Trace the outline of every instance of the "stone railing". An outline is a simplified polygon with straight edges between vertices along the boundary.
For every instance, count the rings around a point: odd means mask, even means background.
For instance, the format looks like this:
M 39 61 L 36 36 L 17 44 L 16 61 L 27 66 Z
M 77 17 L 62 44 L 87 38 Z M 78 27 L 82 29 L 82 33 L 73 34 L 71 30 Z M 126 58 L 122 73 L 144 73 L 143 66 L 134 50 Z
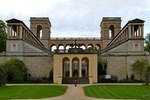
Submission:
M 100 40 L 100 38 L 96 37 L 91 38 L 85 37 L 81 38 L 83 37 L 70 38 L 72 37 L 68 38 L 62 37 L 58 38 L 56 37 L 52 37 L 51 40 Z
M 7 28 L 8 32 L 7 37 L 9 39 L 21 39 L 31 43 L 31 44 L 41 46 L 39 47 L 44 47 L 44 45 L 42 43 L 32 32 L 22 21 L 15 19 L 11 19 L 5 22 L 7 22 Z
M 132 20 L 127 23 L 120 31 L 111 41 L 106 47 L 107 48 L 103 49 L 103 53 L 104 52 L 120 44 L 121 43 L 122 43 L 128 40 L 129 39 L 143 39 L 143 34 L 144 34 L 143 30 L 145 29 L 143 29 L 144 23 L 145 22 L 140 20 L 139 22 L 139 19 L 134 19 L 136 20 Z

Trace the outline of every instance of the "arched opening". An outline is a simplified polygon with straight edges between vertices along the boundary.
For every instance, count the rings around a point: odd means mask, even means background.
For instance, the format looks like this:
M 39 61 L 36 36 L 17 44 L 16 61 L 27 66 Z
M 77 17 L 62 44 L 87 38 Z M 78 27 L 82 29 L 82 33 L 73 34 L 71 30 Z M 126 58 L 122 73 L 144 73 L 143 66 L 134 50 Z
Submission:
M 88 44 L 87 49 L 89 50 L 93 50 L 94 48 L 93 44 Z
M 83 43 L 80 47 L 81 48 L 84 50 L 86 49 L 86 47 Z
M 99 51 L 101 50 L 101 46 L 98 44 L 96 44 L 95 47 L 96 50 Z
M 41 25 L 37 25 L 37 37 L 40 39 L 42 39 L 42 26 Z
M 72 63 L 72 77 L 79 77 L 79 59 L 77 58 L 73 58 Z
M 114 36 L 114 26 L 112 24 L 109 28 L 109 39 L 112 39 Z
M 12 27 L 12 31 L 11 36 L 17 36 L 17 26 L 13 25 Z
M 61 43 L 58 47 L 59 50 L 64 50 L 64 47 Z
M 63 76 L 64 78 L 69 77 L 69 75 L 70 71 L 69 73 L 70 63 L 69 58 L 64 58 L 63 61 Z
M 83 58 L 82 61 L 82 77 L 88 77 L 88 74 L 89 62 L 88 58 Z
M 72 47 L 68 44 L 67 44 L 65 49 L 67 50 Z
M 54 43 L 53 45 L 51 45 L 50 49 L 53 53 L 57 48 L 55 44 Z

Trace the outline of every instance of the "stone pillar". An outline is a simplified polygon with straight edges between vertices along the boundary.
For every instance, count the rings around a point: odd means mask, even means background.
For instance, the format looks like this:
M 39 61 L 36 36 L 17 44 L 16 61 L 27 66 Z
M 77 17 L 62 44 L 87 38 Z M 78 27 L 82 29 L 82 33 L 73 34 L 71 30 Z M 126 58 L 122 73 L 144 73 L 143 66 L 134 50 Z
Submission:
M 69 68 L 70 72 L 69 70 L 70 74 L 69 72 L 69 77 L 72 77 L 72 59 L 70 59 L 70 70 Z
M 141 37 L 143 37 L 144 31 L 144 25 L 142 25 L 141 30 Z
M 10 26 L 10 36 L 13 36 L 12 30 L 12 26 Z
M 11 27 L 9 26 L 7 27 L 8 31 L 7 37 L 8 39 L 10 35 L 11 37 Z
M 132 25 L 132 36 L 135 36 L 134 31 L 134 25 Z
M 132 36 L 132 33 L 131 28 L 132 30 L 131 26 L 132 28 L 131 24 L 128 28 L 129 32 L 128 35 L 129 33 L 129 38 L 133 37 Z
M 19 27 L 20 31 L 18 32 L 20 32 L 20 36 L 19 36 L 22 40 L 22 34 L 23 34 L 22 30 L 22 26 Z
M 138 29 L 138 34 L 137 35 L 138 37 L 141 36 L 141 26 L 139 26 Z
M 80 58 L 79 61 L 79 77 L 82 77 L 82 62 Z
M 17 27 L 15 36 L 17 36 L 18 38 L 19 34 L 19 26 L 17 24 L 16 27 Z

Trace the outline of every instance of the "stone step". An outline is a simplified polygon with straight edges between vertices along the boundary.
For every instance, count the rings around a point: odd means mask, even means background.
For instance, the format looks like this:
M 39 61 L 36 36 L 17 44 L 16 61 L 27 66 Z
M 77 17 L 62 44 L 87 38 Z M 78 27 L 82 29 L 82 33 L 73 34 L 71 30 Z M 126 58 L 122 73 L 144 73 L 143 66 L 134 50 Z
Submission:
M 88 84 L 89 83 L 89 79 L 87 78 L 63 78 L 63 79 L 62 83 L 65 84 L 75 84 L 75 79 L 76 81 L 76 83 L 79 84 Z

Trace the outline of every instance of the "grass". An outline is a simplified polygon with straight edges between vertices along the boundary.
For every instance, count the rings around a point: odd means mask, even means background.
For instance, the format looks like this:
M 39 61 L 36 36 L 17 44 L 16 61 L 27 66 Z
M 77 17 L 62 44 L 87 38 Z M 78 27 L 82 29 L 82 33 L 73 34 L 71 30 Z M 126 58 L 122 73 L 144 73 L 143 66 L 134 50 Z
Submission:
M 8 86 L 0 87 L 0 100 L 3 99 L 3 100 L 6 99 L 32 99 L 47 98 L 59 96 L 64 94 L 67 88 L 67 86 L 62 86 L 46 85 L 26 85 L 22 86 Z
M 130 85 L 90 85 L 92 86 L 87 86 L 83 87 L 84 91 L 86 96 L 98 98 L 114 99 L 141 99 L 143 98 L 145 94 L 149 96 L 146 98 L 149 98 L 148 100 L 150 100 L 150 90 L 150 86 L 146 86 Z

